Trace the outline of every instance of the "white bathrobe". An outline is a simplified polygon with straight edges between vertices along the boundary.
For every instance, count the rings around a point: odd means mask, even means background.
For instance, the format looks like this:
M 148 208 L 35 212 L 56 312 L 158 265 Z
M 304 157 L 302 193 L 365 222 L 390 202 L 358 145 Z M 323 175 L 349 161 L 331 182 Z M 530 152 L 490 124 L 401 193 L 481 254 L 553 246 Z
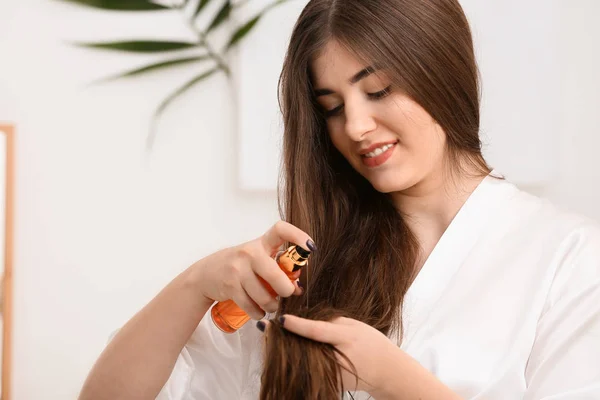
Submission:
M 512 184 L 487 176 L 471 195 L 445 232 L 407 293 L 403 311 L 404 339 L 399 343 L 397 335 L 389 337 L 464 399 L 508 400 L 513 399 L 536 400 L 600 400 L 600 227 L 587 219 L 561 211 L 548 202 L 525 193 Z M 208 313 L 181 353 L 171 376 L 159 396 L 159 400 L 216 399 L 220 400 L 257 399 L 260 388 L 261 360 L 261 333 L 252 321 L 234 334 L 224 334 L 214 327 Z M 354 393 L 354 399 L 369 398 L 366 393 Z

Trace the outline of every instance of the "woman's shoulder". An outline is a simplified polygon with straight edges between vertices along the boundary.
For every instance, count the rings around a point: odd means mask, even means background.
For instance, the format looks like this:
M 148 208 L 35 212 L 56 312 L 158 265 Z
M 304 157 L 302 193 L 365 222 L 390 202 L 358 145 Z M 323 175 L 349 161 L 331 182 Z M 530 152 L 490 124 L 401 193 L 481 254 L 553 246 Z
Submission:
M 558 303 L 560 299 L 573 299 L 579 296 L 600 296 L 600 225 L 597 221 L 569 209 L 541 196 L 535 195 L 506 180 L 496 180 L 492 183 L 498 188 L 496 193 L 504 194 L 484 234 L 480 237 L 481 253 L 485 252 L 491 268 L 498 268 L 505 274 L 512 273 L 528 286 L 531 291 L 537 290 L 545 299 L 544 311 Z
M 491 181 L 492 192 L 499 199 L 491 217 L 480 242 L 485 244 L 488 249 L 494 248 L 493 254 L 498 257 L 528 260 L 531 269 L 535 263 L 540 273 L 548 273 L 548 267 L 556 273 L 563 274 L 567 270 L 574 268 L 588 271 L 583 274 L 600 276 L 600 224 L 595 220 L 557 204 L 550 200 L 522 189 L 508 180 L 492 179 Z
M 554 259 L 561 265 L 556 274 L 563 274 L 567 271 L 575 272 L 576 269 L 582 274 L 592 278 L 600 279 L 600 224 L 591 218 L 582 214 L 569 209 L 543 197 L 532 194 L 515 186 L 516 190 L 507 209 L 515 215 L 512 222 L 511 230 L 515 237 L 520 237 L 525 243 L 529 242 L 532 247 L 547 254 L 553 254 Z
M 516 229 L 525 231 L 530 230 L 537 235 L 559 237 L 565 239 L 577 239 L 581 241 L 597 244 L 600 251 L 600 222 L 557 203 L 547 198 L 534 194 L 527 190 L 508 181 L 501 184 L 512 187 L 512 195 L 502 211 L 506 215 L 513 215 L 512 221 Z
M 578 304 L 588 304 L 595 303 L 595 310 L 600 306 L 600 276 L 600 224 L 591 218 L 559 205 L 547 199 L 533 195 L 524 191 L 520 191 L 517 197 L 525 204 L 535 205 L 536 211 L 532 213 L 530 218 L 523 221 L 526 227 L 530 223 L 539 239 L 537 249 L 552 259 L 551 265 L 552 275 L 551 283 L 546 298 L 543 315 L 549 310 L 557 307 L 576 308 Z

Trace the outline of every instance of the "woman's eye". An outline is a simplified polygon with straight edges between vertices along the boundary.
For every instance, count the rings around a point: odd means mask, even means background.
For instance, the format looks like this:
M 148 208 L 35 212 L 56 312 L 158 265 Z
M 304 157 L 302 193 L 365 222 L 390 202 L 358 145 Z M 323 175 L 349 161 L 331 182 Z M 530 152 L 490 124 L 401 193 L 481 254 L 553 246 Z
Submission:
M 333 116 L 338 115 L 343 108 L 343 104 L 342 104 L 330 110 L 325 110 L 324 114 L 325 118 L 328 118 Z
M 367 94 L 370 98 L 375 99 L 380 99 L 385 97 L 391 93 L 391 85 L 389 85 L 389 86 L 382 90 L 374 93 L 369 93 Z
M 381 99 L 389 95 L 392 89 L 392 85 L 389 86 L 382 90 L 377 92 L 371 93 L 367 93 L 367 96 L 371 99 L 376 100 Z M 324 110 L 324 118 L 328 118 L 339 115 L 343 109 L 344 105 L 342 104 L 330 110 Z

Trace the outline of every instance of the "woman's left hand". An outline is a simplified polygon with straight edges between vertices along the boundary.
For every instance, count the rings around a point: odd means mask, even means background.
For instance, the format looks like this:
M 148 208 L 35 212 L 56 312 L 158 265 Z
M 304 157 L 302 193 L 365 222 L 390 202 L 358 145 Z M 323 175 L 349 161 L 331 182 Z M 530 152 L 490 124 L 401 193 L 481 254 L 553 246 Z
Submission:
M 331 344 L 346 356 L 352 363 L 356 369 L 358 379 L 351 373 L 351 369 L 343 357 L 337 356 L 342 368 L 342 377 L 344 390 L 369 392 L 373 397 L 376 393 L 385 391 L 384 386 L 387 382 L 390 371 L 395 369 L 402 356 L 403 352 L 383 334 L 371 326 L 354 319 L 342 317 L 335 319 L 330 322 L 305 319 L 291 315 L 284 315 L 283 320 L 283 327 L 289 331 L 313 340 Z

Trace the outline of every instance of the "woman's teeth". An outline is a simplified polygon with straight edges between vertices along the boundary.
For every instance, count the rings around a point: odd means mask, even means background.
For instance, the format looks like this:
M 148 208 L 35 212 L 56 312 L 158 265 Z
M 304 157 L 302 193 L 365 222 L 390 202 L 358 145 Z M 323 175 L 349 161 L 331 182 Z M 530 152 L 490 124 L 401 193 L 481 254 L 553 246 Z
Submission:
M 388 144 L 376 149 L 373 151 L 366 154 L 365 155 L 366 158 L 371 158 L 379 155 L 383 153 L 394 146 L 396 144 Z

